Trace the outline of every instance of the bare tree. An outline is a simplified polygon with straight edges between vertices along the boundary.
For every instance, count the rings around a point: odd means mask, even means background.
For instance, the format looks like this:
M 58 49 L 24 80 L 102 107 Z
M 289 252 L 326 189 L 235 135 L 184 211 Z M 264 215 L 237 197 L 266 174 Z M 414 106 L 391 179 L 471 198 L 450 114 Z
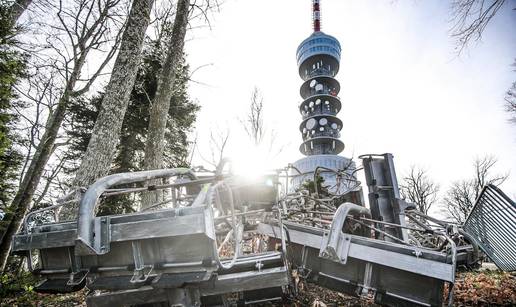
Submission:
M 498 161 L 496 157 L 488 155 L 480 158 L 475 159 L 474 164 L 474 169 L 476 177 L 473 181 L 474 197 L 478 198 L 483 188 L 487 185 L 491 184 L 497 186 L 501 184 L 506 181 L 509 176 L 509 173 L 497 174 L 492 174 L 493 168 Z
M 473 185 L 471 180 L 460 180 L 452 183 L 446 194 L 444 198 L 445 209 L 448 216 L 458 223 L 464 223 L 470 211 L 474 204 L 475 200 Z
M 39 186 L 41 186 L 35 194 L 32 204 L 32 207 L 40 207 L 40 204 L 45 203 L 54 204 L 54 200 L 64 191 L 59 191 L 58 194 L 50 193 L 55 190 L 51 188 L 56 185 L 58 181 L 58 177 L 66 162 L 65 155 L 62 153 L 58 155 L 57 154 L 54 165 L 49 165 L 50 169 L 47 168 L 42 175 L 42 181 Z
M 45 120 L 53 111 L 59 100 L 59 96 L 54 83 L 54 74 L 49 75 L 43 70 L 39 70 L 38 67 L 34 67 L 35 74 L 26 75 L 23 87 L 14 86 L 24 102 L 22 106 L 13 105 L 13 108 L 19 119 L 17 130 L 23 141 L 20 142 L 21 150 L 24 154 L 24 158 L 20 172 L 18 185 L 21 184 L 25 173 L 31 161 L 33 154 L 41 140 L 45 130 Z M 58 183 L 61 178 L 61 171 L 66 161 L 64 153 L 67 149 L 69 138 L 58 135 L 54 144 L 50 159 L 45 168 L 36 192 L 34 194 L 32 207 L 38 207 L 40 203 L 45 204 L 52 204 L 55 199 L 64 192 Z
M 505 99 L 506 103 L 506 111 L 510 114 L 510 118 L 509 120 L 514 124 L 516 124 L 516 82 L 513 82 L 512 86 L 509 89 L 506 93 Z M 516 59 L 515 62 L 511 65 L 516 68 Z
M 473 41 L 480 41 L 484 31 L 490 22 L 495 16 L 504 6 L 509 1 L 503 0 L 454 0 L 451 5 L 452 11 L 452 19 L 453 25 L 451 29 L 451 35 L 455 40 L 457 53 L 459 54 Z M 506 111 L 510 113 L 510 121 L 516 124 L 516 82 L 514 82 L 507 92 L 505 97 L 506 103 Z M 510 2 L 513 7 L 509 9 L 516 10 L 514 2 Z M 515 67 L 516 61 L 513 65 Z
M 249 138 L 253 143 L 255 147 L 261 147 L 269 157 L 275 157 L 282 151 L 284 146 L 277 146 L 276 142 L 277 134 L 274 129 L 268 129 L 264 121 L 264 100 L 261 91 L 255 86 L 251 95 L 251 102 L 249 106 L 249 113 L 247 114 L 245 119 L 240 119 L 240 122 Z
M 450 188 L 448 189 L 444 198 L 445 209 L 447 214 L 458 223 L 464 223 L 476 200 L 479 196 L 484 186 L 491 184 L 497 186 L 503 183 L 508 178 L 509 174 L 492 174 L 493 169 L 497 162 L 497 159 L 493 156 L 485 156 L 474 160 L 474 177 L 470 179 L 453 182 Z
M 260 91 L 256 86 L 253 90 L 251 97 L 250 109 L 245 121 L 241 121 L 245 131 L 256 146 L 260 145 L 263 140 L 265 130 L 263 120 L 263 113 L 264 109 L 263 102 L 263 96 Z
M 131 91 L 135 82 L 142 51 L 146 30 L 149 24 L 151 10 L 154 0 L 148 0 L 142 1 L 134 0 L 122 38 L 119 52 L 112 71 L 111 78 L 106 88 L 99 114 L 97 119 L 85 154 L 74 181 L 74 186 L 86 186 L 90 184 L 96 179 L 105 175 L 109 172 L 112 161 L 115 154 L 125 113 L 129 102 Z
M 225 152 L 228 141 L 230 136 L 230 132 L 228 128 L 224 131 L 217 129 L 212 128 L 210 134 L 210 139 L 208 143 L 210 150 L 210 155 L 209 159 L 205 158 L 201 153 L 200 155 L 201 159 L 202 159 L 212 167 L 215 169 L 220 165 L 220 163 L 224 157 Z
M 451 29 L 451 36 L 456 40 L 457 52 L 460 54 L 463 50 L 470 42 L 481 40 L 483 32 L 492 19 L 505 4 L 506 0 L 454 0 L 451 5 L 452 13 L 452 19 L 453 25 Z
M 100 76 L 116 50 L 118 38 L 116 30 L 118 19 L 120 15 L 118 11 L 120 0 L 95 1 L 91 0 L 76 0 L 65 3 L 61 1 L 51 4 L 56 14 L 55 18 L 50 19 L 51 24 L 47 25 L 51 30 L 46 37 L 46 46 L 50 46 L 56 59 L 52 60 L 47 56 L 48 64 L 42 63 L 56 68 L 63 85 L 58 101 L 48 118 L 45 125 L 45 130 L 24 175 L 17 192 L 10 206 L 14 216 L 2 237 L 2 241 L 0 245 L 0 270 L 3 271 L 8 257 L 13 236 L 18 230 L 21 222 L 28 210 L 46 165 L 55 149 L 55 143 L 70 100 L 87 92 L 95 80 Z M 91 74 L 86 73 L 83 68 L 91 52 L 98 56 L 103 53 L 105 58 L 100 57 L 100 63 Z M 107 51 L 103 50 L 110 46 Z
M 505 99 L 506 101 L 506 111 L 510 114 L 510 118 L 509 120 L 514 124 L 516 124 L 516 82 L 514 82 L 509 90 L 507 91 Z
M 54 87 L 54 75 L 48 75 L 36 68 L 33 73 L 27 75 L 25 82 L 25 88 L 21 88 L 16 85 L 14 86 L 24 104 L 21 106 L 14 106 L 14 111 L 17 115 L 20 122 L 17 128 L 23 140 L 20 145 L 23 147 L 24 157 L 19 179 L 19 185 L 21 185 L 24 175 L 31 161 L 33 154 L 41 140 L 45 127 L 45 120 L 52 111 L 57 103 L 56 97 L 53 93 Z
M 408 200 L 416 205 L 418 210 L 424 214 L 428 214 L 429 209 L 436 203 L 439 190 L 439 185 L 429 178 L 426 170 L 412 165 L 409 172 L 403 179 L 403 181 L 400 185 L 400 191 L 404 199 Z
M 145 148 L 144 169 L 158 169 L 163 167 L 164 151 L 164 142 L 168 113 L 173 92 L 173 87 L 176 76 L 176 71 L 182 57 L 185 38 L 188 22 L 188 17 L 190 10 L 190 0 L 179 0 L 177 4 L 177 8 L 169 43 L 169 49 L 160 74 L 158 81 L 156 93 L 150 110 L 149 125 L 147 139 Z M 142 201 L 142 208 L 146 208 L 159 198 L 159 193 L 149 193 L 144 194 Z

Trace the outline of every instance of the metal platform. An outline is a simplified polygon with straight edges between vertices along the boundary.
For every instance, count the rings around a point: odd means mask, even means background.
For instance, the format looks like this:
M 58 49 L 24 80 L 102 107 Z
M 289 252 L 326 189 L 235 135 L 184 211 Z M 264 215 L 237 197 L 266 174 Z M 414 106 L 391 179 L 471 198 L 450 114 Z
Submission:
M 446 300 L 442 297 L 446 285 L 452 290 L 457 265 L 470 264 L 479 256 L 476 244 L 467 243 L 472 234 L 489 256 L 510 263 L 501 235 L 490 230 L 511 227 L 503 221 L 491 219 L 501 213 L 483 214 L 478 212 L 494 205 L 483 199 L 503 199 L 502 205 L 515 205 L 499 195 L 497 189 L 487 187 L 465 226 L 464 230 L 414 211 L 414 206 L 400 199 L 391 154 L 363 156 L 363 164 L 369 191 L 370 210 L 361 203 L 350 203 L 361 190 L 352 191 L 354 197 L 345 194 L 325 199 L 322 194 L 310 195 L 306 190 L 279 193 L 279 174 L 272 174 L 250 181 L 227 174 L 217 174 L 200 179 L 188 169 L 150 171 L 112 175 L 98 180 L 80 198 L 79 213 L 77 221 L 61 221 L 36 216 L 58 216 L 50 212 L 60 209 L 65 203 L 31 213 L 26 217 L 23 230 L 14 237 L 13 252 L 27 256 L 30 270 L 44 280 L 35 291 L 55 293 L 72 292 L 86 287 L 91 290 L 86 303 L 91 307 L 122 305 L 131 306 L 156 303 L 161 306 L 230 306 L 229 297 L 237 304 L 251 304 L 286 300 L 297 292 L 297 285 L 291 278 L 292 270 L 296 270 L 302 279 L 347 294 L 372 298 L 378 303 L 389 306 L 440 306 L 446 301 L 451 304 L 453 290 Z M 121 215 L 95 216 L 96 207 L 112 195 L 151 193 L 161 191 L 163 200 L 147 211 Z M 424 246 L 414 241 L 410 234 L 420 232 L 435 239 L 437 246 Z M 158 179 L 165 180 L 157 185 L 145 186 L 144 182 Z M 118 186 L 128 183 L 141 184 L 130 188 Z M 407 219 L 415 221 L 415 225 L 405 223 Z

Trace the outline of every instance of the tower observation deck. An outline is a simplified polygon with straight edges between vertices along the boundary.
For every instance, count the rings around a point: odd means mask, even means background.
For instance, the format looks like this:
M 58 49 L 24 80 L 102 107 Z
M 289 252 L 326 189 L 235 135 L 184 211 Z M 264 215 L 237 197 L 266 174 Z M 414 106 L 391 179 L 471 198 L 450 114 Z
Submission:
M 296 55 L 299 75 L 303 81 L 299 91 L 302 101 L 299 106 L 302 120 L 299 126 L 299 130 L 302 136 L 302 142 L 299 147 L 300 152 L 306 156 L 293 164 L 301 174 L 293 174 L 292 184 L 294 189 L 307 179 L 313 179 L 313 173 L 317 167 L 329 168 L 336 171 L 349 169 L 354 171 L 354 164 L 347 158 L 337 155 L 344 150 L 344 144 L 340 139 L 340 132 L 344 123 L 336 116 L 342 110 L 342 104 L 338 95 L 340 91 L 340 84 L 335 78 L 339 70 L 341 54 L 341 45 L 336 38 L 321 31 L 320 0 L 312 0 L 313 18 L 313 33 L 301 43 L 297 49 Z M 324 171 L 320 175 L 324 178 L 326 185 L 331 184 L 336 181 L 334 172 L 330 174 Z M 336 187 L 333 192 L 341 192 L 346 189 L 346 185 Z

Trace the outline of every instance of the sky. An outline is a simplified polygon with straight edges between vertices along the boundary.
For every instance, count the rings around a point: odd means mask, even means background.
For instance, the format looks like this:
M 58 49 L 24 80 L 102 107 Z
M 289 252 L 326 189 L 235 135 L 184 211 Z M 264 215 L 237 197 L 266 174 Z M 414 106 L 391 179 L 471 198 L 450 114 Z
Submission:
M 508 115 L 504 110 L 504 94 L 516 79 L 512 64 L 516 57 L 516 11 L 511 10 L 516 1 L 508 1 L 486 29 L 481 42 L 470 46 L 458 57 L 454 50 L 454 42 L 450 37 L 450 9 L 447 1 L 405 1 L 322 0 L 322 31 L 334 36 L 340 41 L 342 48 L 340 71 L 336 77 L 341 85 L 340 97 L 344 106 L 338 115 L 344 123 L 340 138 L 347 146 L 341 155 L 357 158 L 360 154 L 393 152 L 399 180 L 413 164 L 427 169 L 430 176 L 441 185 L 441 196 L 451 182 L 473 176 L 473 159 L 487 154 L 496 156 L 498 160 L 495 172 L 510 172 L 510 177 L 501 187 L 511 198 L 516 198 L 516 125 L 508 123 Z M 295 51 L 300 42 L 311 34 L 311 0 L 260 1 L 226 0 L 211 19 L 211 28 L 191 30 L 185 47 L 193 73 L 189 93 L 201 106 L 194 135 L 198 145 L 193 158 L 194 165 L 205 164 L 210 155 L 210 132 L 230 131 L 226 153 L 250 169 L 275 168 L 282 167 L 302 157 L 298 150 L 302 138 L 297 128 L 302 120 L 297 108 L 301 100 L 299 89 L 302 81 L 297 73 Z M 264 99 L 265 123 L 268 131 L 276 134 L 272 155 L 253 148 L 247 139 L 241 123 L 248 112 L 253 87 L 259 87 Z

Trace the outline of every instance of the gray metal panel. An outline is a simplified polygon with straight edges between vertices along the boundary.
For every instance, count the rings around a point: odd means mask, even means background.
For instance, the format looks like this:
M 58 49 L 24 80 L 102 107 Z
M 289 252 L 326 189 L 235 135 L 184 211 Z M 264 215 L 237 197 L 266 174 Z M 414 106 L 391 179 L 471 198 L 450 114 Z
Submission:
M 15 235 L 13 243 L 13 251 L 21 251 L 35 249 L 49 248 L 70 246 L 74 246 L 77 233 L 76 229 L 70 229 L 72 230 L 61 231 L 46 233 L 35 233 L 27 235 Z
M 205 227 L 203 215 L 195 214 L 197 215 L 181 216 L 164 219 L 143 221 L 111 225 L 111 242 L 137 240 L 150 238 L 169 237 L 204 233 Z
M 286 286 L 289 282 L 289 273 L 285 267 L 277 267 L 275 268 L 265 269 L 258 271 L 249 271 L 245 272 L 220 275 L 218 277 L 213 284 L 204 284 L 200 286 L 200 291 L 203 296 L 210 295 L 214 295 L 235 292 L 275 287 Z
M 368 154 L 358 157 L 362 159 L 366 181 L 369 191 L 369 202 L 373 219 L 405 226 L 405 216 L 404 209 L 401 205 L 401 201 L 394 166 L 392 154 L 386 153 L 381 155 L 373 154 Z M 400 228 L 386 228 L 384 231 L 406 242 L 408 241 L 408 235 L 406 229 Z M 386 237 L 385 241 L 394 241 L 390 238 Z M 381 225 L 379 228 L 383 228 Z
M 512 271 L 516 270 L 516 204 L 498 188 L 492 185 L 487 185 L 482 191 L 467 219 L 464 225 L 464 230 L 473 237 L 473 239 L 480 247 L 499 268 L 506 271 Z
M 450 264 L 429 260 L 419 257 L 407 255 L 357 244 L 351 243 L 349 250 L 349 257 L 358 259 L 405 271 L 430 277 L 446 281 L 453 282 L 455 273 L 452 265 Z
M 145 286 L 137 289 L 88 295 L 86 301 L 88 307 L 102 307 L 125 306 L 138 306 L 141 304 L 147 306 L 153 303 L 163 303 L 167 302 L 167 306 L 200 306 L 200 300 L 198 292 L 196 289 L 155 289 L 149 286 Z M 156 304 L 159 306 L 162 304 Z
M 454 264 L 448 263 L 445 254 L 421 248 L 350 235 L 351 241 L 348 252 L 346 264 L 319 257 L 319 248 L 316 241 L 322 242 L 322 232 L 312 227 L 287 222 L 283 224 L 288 228 L 290 256 L 294 265 L 307 275 L 308 280 L 327 288 L 354 295 L 364 287 L 376 291 L 378 303 L 390 306 L 413 306 L 417 305 L 436 306 L 441 306 L 443 285 L 447 281 L 454 283 Z M 257 230 L 273 237 L 279 237 L 279 227 L 272 225 L 260 225 Z
M 446 263 L 446 259 L 444 255 L 440 253 L 425 249 L 388 242 L 370 239 L 358 236 L 350 235 L 351 241 L 349 248 L 348 257 L 377 264 L 388 267 L 445 281 L 453 282 L 455 274 L 452 263 Z M 291 224 L 284 223 L 289 233 L 290 242 L 319 249 L 322 243 L 322 235 L 314 234 L 303 230 L 304 226 L 300 226 L 299 229 L 294 230 Z M 265 234 L 271 237 L 278 237 L 280 233 L 278 226 L 263 223 L 258 226 L 257 232 Z
M 87 305 L 90 307 L 105 307 L 125 305 L 145 304 L 159 302 L 168 302 L 172 305 L 177 304 L 183 304 L 180 306 L 196 306 L 190 302 L 183 303 L 186 298 L 187 291 L 192 291 L 203 296 L 212 295 L 274 287 L 279 287 L 288 285 L 289 281 L 288 271 L 283 267 L 256 271 L 235 273 L 219 275 L 213 282 L 209 282 L 193 285 L 185 289 L 169 289 L 155 288 L 148 286 L 144 286 L 138 289 L 90 295 L 87 296 Z
M 109 242 L 116 242 L 151 238 L 170 237 L 204 233 L 210 238 L 214 239 L 211 210 L 200 207 L 190 210 L 184 210 L 189 208 L 169 209 L 165 211 L 112 217 L 99 217 L 95 219 L 97 226 L 103 218 L 108 222 L 110 231 Z M 77 235 L 77 229 L 69 229 L 63 228 L 64 224 L 68 228 L 72 227 L 68 223 L 48 225 L 45 232 L 34 232 L 30 234 L 19 234 L 14 237 L 13 247 L 13 251 L 20 251 L 33 249 L 74 246 Z

